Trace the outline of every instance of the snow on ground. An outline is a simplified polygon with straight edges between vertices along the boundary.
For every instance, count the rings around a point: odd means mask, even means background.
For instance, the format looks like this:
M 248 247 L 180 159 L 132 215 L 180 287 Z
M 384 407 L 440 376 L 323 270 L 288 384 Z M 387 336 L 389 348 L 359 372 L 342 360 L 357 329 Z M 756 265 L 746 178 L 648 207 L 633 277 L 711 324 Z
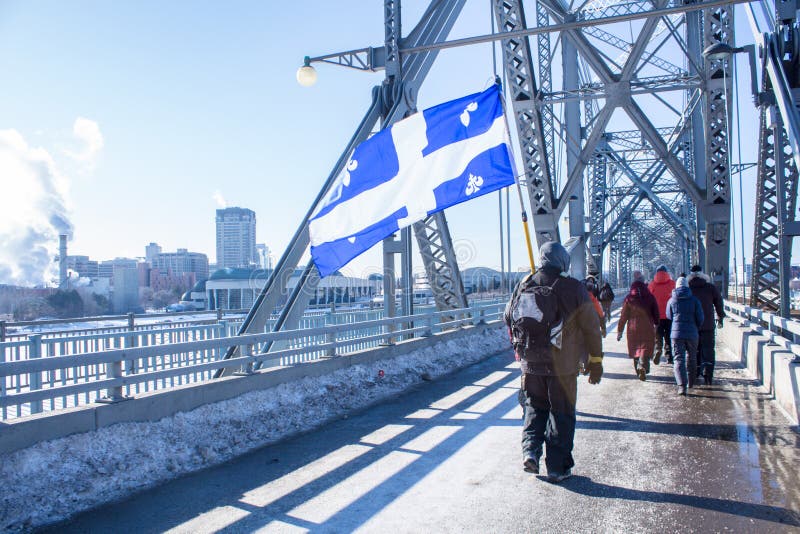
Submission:
M 156 422 L 124 423 L 35 445 L 0 457 L 0 478 L 3 488 L 0 500 L 0 531 L 22 531 L 65 519 L 79 512 L 126 496 L 184 474 L 224 462 L 238 455 L 320 425 L 354 410 L 397 395 L 417 383 L 447 374 L 509 347 L 507 335 L 502 327 L 482 330 L 455 340 L 444 340 L 431 347 L 416 350 L 404 356 L 371 364 L 355 365 L 321 377 L 306 378 L 171 416 Z

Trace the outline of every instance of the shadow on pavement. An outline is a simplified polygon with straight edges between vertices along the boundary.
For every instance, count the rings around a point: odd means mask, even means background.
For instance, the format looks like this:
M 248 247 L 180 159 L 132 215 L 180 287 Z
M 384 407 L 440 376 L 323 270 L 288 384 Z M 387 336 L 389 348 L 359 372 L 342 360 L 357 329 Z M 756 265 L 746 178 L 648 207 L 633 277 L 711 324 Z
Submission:
M 632 489 L 595 482 L 586 476 L 575 476 L 559 484 L 565 489 L 575 493 L 591 497 L 618 499 L 656 503 L 667 503 L 687 506 L 704 510 L 708 510 L 787 525 L 800 526 L 800 515 L 793 511 L 774 506 L 692 495 Z
M 717 424 L 701 423 L 697 424 L 677 423 L 671 423 L 615 417 L 578 411 L 577 415 L 581 418 L 576 423 L 576 429 L 585 429 L 653 433 L 735 442 L 743 442 L 742 426 L 731 424 Z M 762 445 L 774 445 L 778 443 L 800 447 L 800 435 L 795 434 L 787 435 L 782 427 L 768 426 L 749 426 L 747 437 L 751 437 L 758 443 Z M 787 441 L 791 435 L 794 439 L 794 444 Z
M 622 380 L 634 380 L 639 382 L 639 377 L 633 372 L 632 365 L 630 373 L 622 373 L 604 372 L 601 379 Z M 674 378 L 671 376 L 657 376 L 652 374 L 647 374 L 647 378 L 646 382 L 665 383 L 674 384 Z

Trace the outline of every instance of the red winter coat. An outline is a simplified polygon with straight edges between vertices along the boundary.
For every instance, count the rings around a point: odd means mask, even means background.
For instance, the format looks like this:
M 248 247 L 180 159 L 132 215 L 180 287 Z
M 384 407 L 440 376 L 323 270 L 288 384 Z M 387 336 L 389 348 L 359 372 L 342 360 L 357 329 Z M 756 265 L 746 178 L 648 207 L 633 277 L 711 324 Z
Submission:
M 666 271 L 657 271 L 652 282 L 649 284 L 648 289 L 656 299 L 658 305 L 659 315 L 660 319 L 666 319 L 666 307 L 669 300 L 675 287 L 675 282 Z
M 618 325 L 618 332 L 623 332 L 627 323 L 627 340 L 629 358 L 649 357 L 653 355 L 655 340 L 655 327 L 659 321 L 658 304 L 643 282 L 637 282 L 632 283 L 630 292 L 624 300 Z

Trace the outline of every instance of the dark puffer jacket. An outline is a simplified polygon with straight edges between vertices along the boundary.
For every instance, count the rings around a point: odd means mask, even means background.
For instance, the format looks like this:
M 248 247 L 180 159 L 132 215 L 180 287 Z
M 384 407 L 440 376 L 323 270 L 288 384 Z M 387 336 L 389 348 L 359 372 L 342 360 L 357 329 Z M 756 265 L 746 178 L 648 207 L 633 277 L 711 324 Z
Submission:
M 551 346 L 550 361 L 533 363 L 526 360 L 523 353 L 521 363 L 522 372 L 539 375 L 574 375 L 578 373 L 579 363 L 585 355 L 600 356 L 602 352 L 602 342 L 599 317 L 593 307 L 586 289 L 581 281 L 563 274 L 569 267 L 569 255 L 559 247 L 558 255 L 548 256 L 547 249 L 542 248 L 543 266 L 534 275 L 530 275 L 519 283 L 506 309 L 505 322 L 511 328 L 510 306 L 522 289 L 531 284 L 552 286 L 557 279 L 554 289 L 559 305 L 559 310 L 564 321 L 561 350 Z
M 704 318 L 703 325 L 698 329 L 701 331 L 714 331 L 715 323 L 714 315 L 716 310 L 717 317 L 722 318 L 726 316 L 721 295 L 717 287 L 706 280 L 705 276 L 701 273 L 692 273 L 688 278 L 688 284 L 692 293 L 700 302 L 703 310 Z
M 701 304 L 697 298 L 693 296 L 689 287 L 678 287 L 673 291 L 673 295 L 668 302 L 666 306 L 666 318 L 672 320 L 671 338 L 676 339 L 698 339 L 699 335 L 698 331 L 704 320 L 704 315 Z

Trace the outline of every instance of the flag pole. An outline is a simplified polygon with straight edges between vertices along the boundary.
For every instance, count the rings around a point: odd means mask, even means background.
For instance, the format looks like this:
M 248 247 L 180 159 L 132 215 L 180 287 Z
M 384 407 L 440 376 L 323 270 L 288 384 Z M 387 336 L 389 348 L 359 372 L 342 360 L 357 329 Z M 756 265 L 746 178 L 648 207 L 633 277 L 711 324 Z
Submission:
M 519 180 L 520 176 L 516 176 L 515 181 L 520 203 L 521 213 L 524 232 L 531 271 L 532 274 L 536 272 L 532 246 L 528 224 L 528 219 L 524 203 L 520 182 Z M 506 124 L 506 132 L 508 136 L 508 121 L 505 106 L 505 100 L 502 96 L 502 90 L 501 92 L 501 102 L 503 106 L 503 113 Z M 495 75 L 495 83 L 502 87 L 502 84 L 499 76 Z M 513 154 L 511 154 L 512 166 L 513 169 Z M 509 270 L 511 269 L 510 262 L 509 264 Z M 510 235 L 510 226 L 508 231 Z M 511 147 L 510 142 L 508 147 Z
M 520 203 L 522 221 L 530 265 L 531 269 L 531 273 L 535 273 L 535 265 L 528 223 L 528 219 L 524 204 L 522 192 L 519 180 L 519 177 L 515 181 Z

